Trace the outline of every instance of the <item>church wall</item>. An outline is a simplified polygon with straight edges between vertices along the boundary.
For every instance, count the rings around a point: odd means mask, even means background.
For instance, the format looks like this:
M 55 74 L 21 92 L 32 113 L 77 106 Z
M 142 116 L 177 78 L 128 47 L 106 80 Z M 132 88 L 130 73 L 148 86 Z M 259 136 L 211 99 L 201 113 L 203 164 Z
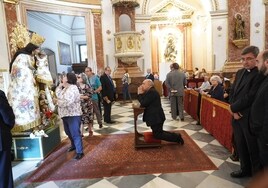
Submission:
M 228 0 L 214 0 L 212 1 L 216 1 L 218 5 L 218 9 L 216 10 L 221 10 L 225 11 L 228 10 Z
M 211 29 L 209 25 L 209 15 L 202 11 L 198 11 L 193 15 L 192 24 L 192 34 L 191 32 L 192 38 L 192 58 L 193 70 L 196 66 L 200 70 L 203 68 L 207 69 L 205 70 L 210 70 L 210 66 L 206 66 L 212 64 L 212 53 L 210 48 L 211 48 L 211 38 L 209 34 L 211 33 Z
M 103 38 L 104 58 L 104 66 L 110 66 L 111 70 L 114 71 L 116 66 L 117 66 L 116 60 L 114 56 L 115 52 L 114 36 L 115 30 L 115 23 L 113 7 L 112 6 L 111 1 L 101 1 L 103 10 L 102 13 L 102 30 Z
M 250 18 L 250 44 L 253 45 L 258 46 L 262 51 L 265 47 L 265 6 L 263 2 L 264 1 L 258 0 L 260 1 L 254 1 L 254 3 L 251 3 L 250 12 L 251 17 Z
M 31 17 L 28 17 L 28 29 L 29 29 L 36 32 L 42 36 L 46 39 L 45 41 L 42 45 L 42 47 L 47 48 L 55 52 L 56 61 L 57 69 L 58 73 L 64 72 L 62 71 L 68 72 L 68 67 L 71 67 L 67 65 L 61 65 L 60 63 L 58 45 L 58 41 L 71 45 L 70 46 L 72 49 L 72 41 L 71 36 L 63 32 L 58 30 L 55 28 L 41 22 Z M 72 63 L 74 61 L 73 56 L 73 54 L 71 54 Z
M 0 5 L 0 38 L 1 49 L 0 52 L 0 69 L 4 69 L 8 70 L 9 68 L 9 61 L 10 63 L 8 52 L 8 48 L 7 35 L 6 30 L 7 32 L 5 21 L 5 15 L 3 2 L 1 0 Z
M 136 16 L 136 31 L 139 32 L 143 33 L 142 38 L 141 44 L 141 49 L 144 54 L 144 56 L 138 59 L 137 63 L 140 68 L 143 72 L 145 75 L 147 68 L 152 68 L 151 48 L 151 41 L 152 39 L 150 31 L 150 17 L 143 16 L 139 15 L 141 16 Z
M 221 71 L 222 68 L 227 59 L 227 55 L 228 51 L 227 52 L 228 46 L 227 47 L 228 41 L 228 24 L 227 22 L 228 18 L 228 14 L 227 12 L 222 15 L 220 15 L 216 13 L 212 15 L 212 40 L 213 58 L 212 69 L 210 70 L 215 71 Z

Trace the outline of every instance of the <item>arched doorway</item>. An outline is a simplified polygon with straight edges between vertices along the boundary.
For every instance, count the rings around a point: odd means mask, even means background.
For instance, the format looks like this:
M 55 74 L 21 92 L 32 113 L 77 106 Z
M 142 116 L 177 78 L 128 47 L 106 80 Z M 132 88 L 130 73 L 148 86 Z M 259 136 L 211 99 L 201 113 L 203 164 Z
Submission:
M 58 74 L 57 69 L 55 56 L 55 52 L 47 48 L 45 48 L 43 49 L 47 56 L 49 69 L 52 77 L 53 79 L 54 82 L 57 78 L 57 72 Z

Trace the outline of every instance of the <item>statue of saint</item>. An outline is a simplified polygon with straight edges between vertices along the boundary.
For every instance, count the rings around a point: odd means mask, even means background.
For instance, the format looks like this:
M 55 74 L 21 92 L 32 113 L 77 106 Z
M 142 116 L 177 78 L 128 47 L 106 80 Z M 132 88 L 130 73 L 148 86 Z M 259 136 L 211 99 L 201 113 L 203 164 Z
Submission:
M 245 23 L 243 19 L 242 18 L 241 14 L 237 13 L 235 16 L 235 39 L 244 39 L 245 37 Z

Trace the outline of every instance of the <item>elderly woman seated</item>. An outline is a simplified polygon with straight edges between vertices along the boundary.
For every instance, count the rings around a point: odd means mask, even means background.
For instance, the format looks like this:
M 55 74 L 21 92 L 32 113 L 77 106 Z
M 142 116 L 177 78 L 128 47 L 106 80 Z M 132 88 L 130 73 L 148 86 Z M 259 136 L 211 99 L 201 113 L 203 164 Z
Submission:
M 209 77 L 208 76 L 204 76 L 204 80 L 200 87 L 194 89 L 200 92 L 201 94 L 204 90 L 204 92 L 209 91 L 209 90 L 211 87 L 209 80 Z
M 221 84 L 222 84 L 222 80 L 218 75 L 214 75 L 210 78 L 211 86 L 211 87 L 209 91 L 207 92 L 202 92 L 202 94 L 204 94 L 208 96 L 209 97 L 214 98 L 218 100 L 224 101 L 224 90 Z

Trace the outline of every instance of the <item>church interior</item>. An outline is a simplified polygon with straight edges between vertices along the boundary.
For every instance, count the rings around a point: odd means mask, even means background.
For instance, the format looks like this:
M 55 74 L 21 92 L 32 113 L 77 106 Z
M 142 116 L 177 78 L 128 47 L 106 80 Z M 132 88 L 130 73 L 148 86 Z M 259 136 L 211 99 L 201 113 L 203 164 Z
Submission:
M 222 75 L 230 80 L 233 74 L 242 67 L 240 59 L 242 49 L 249 45 L 257 46 L 261 51 L 268 48 L 266 25 L 268 27 L 268 0 L 262 0 L 251 1 L 247 0 L 52 0 L 1 0 L 0 5 L 0 42 L 2 47 L 0 51 L 1 64 L 0 69 L 0 89 L 7 93 L 10 81 L 10 63 L 14 54 L 12 34 L 16 32 L 14 28 L 20 24 L 24 26 L 31 32 L 37 33 L 45 39 L 41 47 L 47 56 L 49 69 L 52 79 L 56 83 L 59 74 L 71 72 L 79 73 L 84 72 L 86 67 L 91 67 L 96 76 L 104 72 L 105 67 L 110 67 L 112 71 L 111 75 L 115 83 L 118 99 L 112 107 L 112 116 L 118 123 L 114 125 L 105 124 L 103 129 L 97 128 L 95 119 L 93 129 L 95 135 L 134 133 L 132 104 L 128 103 L 123 106 L 120 101 L 122 97 L 122 77 L 126 68 L 131 78 L 129 89 L 134 99 L 137 95 L 137 89 L 144 79 L 148 69 L 155 75 L 155 87 L 160 94 L 163 108 L 167 119 L 164 128 L 171 131 L 184 130 L 195 142 L 217 167 L 219 170 L 209 170 L 189 172 L 148 174 L 107 177 L 92 179 L 69 180 L 29 183 L 24 181 L 41 163 L 46 153 L 38 159 L 33 160 L 21 158 L 12 162 L 13 175 L 15 187 L 54 187 L 134 187 L 141 187 L 145 188 L 154 187 L 179 187 L 183 188 L 196 187 L 230 187 L 237 188 L 246 186 L 251 178 L 235 179 L 230 177 L 230 172 L 239 168 L 239 162 L 235 162 L 230 159 L 231 152 L 229 146 L 223 144 L 202 126 L 196 125 L 197 121 L 189 109 L 185 109 L 185 121 L 174 121 L 170 116 L 170 106 L 169 101 L 162 86 L 170 69 L 170 65 L 175 62 L 179 64 L 181 70 L 189 74 L 188 81 L 198 85 L 194 77 L 195 68 L 204 69 L 208 75 Z M 59 142 L 66 137 L 62 127 L 60 127 L 55 138 Z M 144 132 L 149 130 L 145 123 L 140 121 L 139 125 Z M 48 147 L 53 149 L 57 141 Z M 236 27 L 240 24 L 241 30 Z M 239 18 L 243 24 L 239 23 Z

